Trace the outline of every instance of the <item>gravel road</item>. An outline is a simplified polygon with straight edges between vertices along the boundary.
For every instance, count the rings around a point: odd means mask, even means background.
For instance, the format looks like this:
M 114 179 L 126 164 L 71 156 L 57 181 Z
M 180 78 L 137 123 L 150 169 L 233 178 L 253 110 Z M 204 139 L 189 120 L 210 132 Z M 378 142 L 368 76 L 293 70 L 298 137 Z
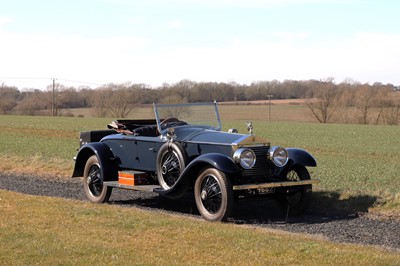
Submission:
M 400 221 L 395 219 L 380 219 L 372 216 L 367 213 L 332 213 L 325 210 L 312 209 L 300 217 L 286 217 L 279 214 L 272 200 L 253 200 L 238 201 L 228 222 L 276 229 L 293 232 L 310 234 L 334 241 L 378 246 L 400 252 Z M 0 189 L 8 190 L 33 195 L 41 195 L 82 200 L 86 200 L 81 184 L 81 179 L 51 178 L 44 178 L 27 175 L 17 175 L 0 173 Z M 160 210 L 188 216 L 200 218 L 195 205 L 193 197 L 189 195 L 179 200 L 172 200 L 161 197 L 153 193 L 115 189 L 109 203 L 132 207 Z

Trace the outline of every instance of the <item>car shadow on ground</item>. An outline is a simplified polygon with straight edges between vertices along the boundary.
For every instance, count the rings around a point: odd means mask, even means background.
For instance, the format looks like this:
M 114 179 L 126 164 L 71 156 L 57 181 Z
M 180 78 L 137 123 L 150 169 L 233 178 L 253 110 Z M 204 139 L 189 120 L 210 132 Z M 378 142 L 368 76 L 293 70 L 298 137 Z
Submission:
M 294 224 L 298 223 L 307 224 L 312 224 L 325 223 L 340 220 L 348 220 L 358 218 L 359 214 L 368 212 L 368 209 L 377 203 L 379 199 L 376 197 L 368 195 L 363 195 L 351 196 L 346 198 L 342 198 L 340 193 L 334 192 L 314 192 L 308 208 L 304 213 L 298 216 L 289 216 L 287 211 L 278 208 L 273 199 L 268 199 L 247 200 L 239 203 L 235 208 L 235 212 L 231 215 L 235 223 L 254 224 Z
M 339 192 L 313 192 L 312 200 L 306 212 L 298 216 L 289 216 L 282 210 L 277 207 L 274 200 L 270 197 L 243 199 L 235 200 L 234 207 L 230 216 L 228 222 L 240 224 L 290 224 L 303 223 L 310 224 L 325 223 L 333 221 L 354 219 L 358 217 L 360 213 L 366 213 L 370 207 L 377 203 L 379 199 L 376 197 L 368 195 L 360 195 L 342 198 Z M 183 198 L 177 199 L 170 199 L 159 196 L 154 193 L 147 193 L 143 194 L 129 191 L 114 192 L 110 203 L 113 204 L 165 211 L 201 218 L 196 207 L 193 195 L 188 192 Z

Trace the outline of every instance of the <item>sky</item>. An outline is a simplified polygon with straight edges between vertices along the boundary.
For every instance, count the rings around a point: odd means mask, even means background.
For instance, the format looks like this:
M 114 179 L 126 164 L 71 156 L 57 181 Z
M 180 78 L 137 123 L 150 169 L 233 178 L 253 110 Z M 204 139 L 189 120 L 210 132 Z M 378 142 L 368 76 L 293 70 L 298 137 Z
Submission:
M 55 77 L 59 83 L 76 87 L 83 86 L 97 87 L 109 83 L 142 83 L 157 87 L 165 83 L 172 84 L 184 79 L 200 82 L 235 82 L 241 84 L 249 84 L 256 81 L 325 79 L 334 78 L 335 82 L 388 83 L 400 86 L 400 1 L 393 0 L 186 0 L 5 0 L 0 0 L 0 83 L 24 89 L 32 88 L 45 89 Z

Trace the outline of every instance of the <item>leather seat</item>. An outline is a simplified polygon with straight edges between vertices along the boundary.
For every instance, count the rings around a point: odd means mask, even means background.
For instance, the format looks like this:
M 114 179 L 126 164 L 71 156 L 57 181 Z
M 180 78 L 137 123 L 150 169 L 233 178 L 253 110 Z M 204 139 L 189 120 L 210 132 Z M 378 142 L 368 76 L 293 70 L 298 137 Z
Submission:
M 157 126 L 156 125 L 152 125 L 150 126 L 146 126 L 138 128 L 133 131 L 134 135 L 140 136 L 144 136 L 155 137 L 159 135 L 157 130 Z

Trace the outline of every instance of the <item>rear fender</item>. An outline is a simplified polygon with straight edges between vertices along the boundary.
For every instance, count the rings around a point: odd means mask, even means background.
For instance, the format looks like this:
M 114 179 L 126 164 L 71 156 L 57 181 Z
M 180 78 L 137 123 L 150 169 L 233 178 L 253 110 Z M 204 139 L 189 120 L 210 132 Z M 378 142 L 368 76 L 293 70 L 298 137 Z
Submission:
M 92 142 L 94 143 L 89 143 L 82 146 L 78 153 L 76 157 L 74 170 L 72 176 L 73 177 L 82 177 L 84 174 L 84 169 L 87 161 L 92 155 L 96 155 L 99 161 L 99 163 L 103 173 L 104 180 L 109 181 L 116 180 L 118 179 L 117 168 L 115 164 L 115 159 L 110 149 L 106 144 L 99 142 Z
M 177 198 L 183 196 L 189 188 L 189 187 L 193 185 L 200 171 L 206 167 L 212 167 L 217 169 L 223 172 L 228 174 L 232 174 L 238 172 L 239 170 L 237 166 L 230 157 L 221 154 L 215 153 L 209 153 L 200 156 L 191 161 L 185 169 L 177 181 L 174 186 L 167 190 L 156 190 L 154 191 L 166 197 Z

